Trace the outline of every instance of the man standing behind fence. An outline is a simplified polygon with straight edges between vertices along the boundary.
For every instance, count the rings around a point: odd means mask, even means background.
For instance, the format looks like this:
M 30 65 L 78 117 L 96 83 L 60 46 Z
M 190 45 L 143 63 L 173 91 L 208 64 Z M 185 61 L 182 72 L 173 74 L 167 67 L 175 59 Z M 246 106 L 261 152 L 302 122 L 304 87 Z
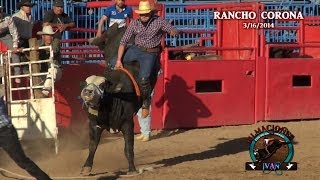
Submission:
M 62 71 L 60 67 L 60 63 L 57 59 L 57 54 L 60 54 L 54 50 L 53 51 L 53 66 L 52 68 L 50 63 L 42 63 L 41 66 L 41 72 L 48 72 L 48 74 L 45 79 L 44 82 L 44 89 L 43 87 L 42 92 L 45 96 L 49 96 L 49 94 L 52 88 L 52 77 L 54 81 L 54 82 L 60 79 L 62 75 Z M 55 33 L 52 28 L 51 26 L 44 26 L 42 30 L 42 31 L 37 32 L 37 35 L 41 35 L 42 39 L 41 46 L 51 46 L 52 48 L 53 37 Z M 45 60 L 50 58 L 50 53 L 49 49 L 43 49 L 39 51 L 39 57 L 41 60 Z
M 119 25 L 119 29 L 125 28 L 126 24 L 126 19 L 128 18 L 132 19 L 133 17 L 133 13 L 132 8 L 126 5 L 125 4 L 125 0 L 115 0 L 115 4 L 113 5 L 108 7 L 102 16 L 99 22 L 98 26 L 97 35 L 95 36 L 100 37 L 101 37 L 104 23 L 109 19 L 109 23 L 108 27 L 111 27 L 114 23 L 118 23 Z
M 32 4 L 30 0 L 22 0 L 17 4 L 17 8 L 20 10 L 12 16 L 14 22 L 17 28 L 19 36 L 19 47 L 29 48 L 28 40 L 31 38 L 32 38 L 32 33 L 33 23 L 31 15 L 31 7 L 35 4 Z
M 46 12 L 43 21 L 43 26 L 45 26 L 49 25 L 54 28 L 57 28 L 54 37 L 52 44 L 53 50 L 57 52 L 60 52 L 60 46 L 61 46 L 60 41 L 62 37 L 63 32 L 68 28 L 71 28 L 75 26 L 75 24 L 71 18 L 65 13 L 63 11 L 63 7 L 64 5 L 62 0 L 55 0 L 53 4 L 53 9 Z M 58 61 L 60 61 L 61 57 L 60 53 L 58 55 L 57 53 Z
M 118 24 L 118 30 L 116 31 L 119 36 L 123 35 L 126 29 L 126 20 L 128 19 L 132 20 L 133 16 L 133 12 L 131 7 L 125 5 L 125 0 L 115 0 L 115 4 L 107 8 L 99 21 L 97 33 L 95 38 L 91 38 L 89 41 L 98 46 L 101 46 L 104 42 L 108 35 L 109 32 L 114 30 L 107 29 L 102 35 L 104 24 L 108 19 L 109 21 L 108 26 L 109 28 L 116 24 Z M 108 55 L 105 54 L 105 57 L 108 63 L 108 67 L 107 71 L 109 71 L 113 69 L 115 64 L 116 64 L 117 54 L 117 49 L 113 48 L 109 49 L 105 49 L 105 46 L 103 49 Z
M 12 61 L 13 63 L 17 63 L 21 61 L 20 60 L 18 54 L 16 54 L 18 50 L 18 41 L 19 37 L 18 34 L 17 29 L 12 18 L 13 17 L 7 16 L 6 17 L 2 6 L 0 6 L 0 41 L 6 45 L 9 50 L 12 50 L 13 54 L 12 55 Z M 18 67 L 14 67 L 14 75 L 20 75 L 20 68 Z M 16 78 L 15 81 L 16 83 L 20 83 L 21 82 L 20 78 Z
M 31 160 L 26 156 L 19 141 L 17 133 L 15 127 L 12 125 L 11 120 L 8 116 L 5 103 L 3 99 L 3 92 L 0 92 L 0 148 L 1 146 L 15 162 L 18 166 L 24 169 L 32 176 L 38 180 L 51 180 L 51 178 L 44 172 Z

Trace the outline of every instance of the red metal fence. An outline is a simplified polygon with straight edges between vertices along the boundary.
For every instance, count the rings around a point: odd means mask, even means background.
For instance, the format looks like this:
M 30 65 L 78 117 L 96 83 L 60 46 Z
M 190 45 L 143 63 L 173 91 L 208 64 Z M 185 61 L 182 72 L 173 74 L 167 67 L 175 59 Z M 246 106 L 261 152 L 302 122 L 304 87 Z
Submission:
M 299 32 L 298 43 L 287 45 L 266 44 L 262 29 L 243 29 L 241 23 L 250 21 L 230 20 L 226 21 L 218 20 L 217 25 L 217 31 L 208 33 L 213 36 L 199 39 L 214 39 L 214 47 L 182 48 L 165 48 L 161 56 L 161 60 L 163 72 L 158 79 L 152 104 L 152 129 L 173 128 L 186 128 L 227 125 L 252 124 L 261 120 L 279 120 L 313 118 L 320 118 L 320 104 L 317 100 L 320 96 L 320 75 L 318 71 L 320 64 L 320 35 L 320 17 L 309 17 L 300 22 L 300 27 L 295 29 Z M 86 119 L 86 115 L 81 106 L 81 102 L 78 98 L 80 91 L 80 81 L 91 75 L 103 75 L 104 64 L 74 64 L 64 66 L 63 78 L 56 84 L 57 114 L 57 122 L 63 127 L 68 127 L 72 124 Z M 205 53 L 211 53 L 222 56 L 224 60 L 169 60 L 169 51 L 182 51 L 180 50 Z M 299 49 L 299 55 L 309 55 L 314 58 L 293 58 L 277 59 L 269 57 L 269 47 L 280 47 Z M 188 7 L 189 9 L 214 8 L 222 10 L 241 10 L 260 11 L 264 7 L 256 3 L 237 3 L 236 5 L 230 4 L 207 6 L 198 6 Z M 65 54 L 79 55 L 80 47 L 64 47 Z M 85 54 L 97 49 L 84 47 L 87 51 L 83 53 Z M 209 34 L 203 30 L 196 33 Z
M 226 125 L 245 124 L 254 124 L 254 105 L 255 79 L 252 73 L 255 68 L 255 61 L 250 59 L 240 60 L 235 58 L 227 60 L 196 60 L 192 61 L 180 60 L 174 60 L 166 59 L 164 73 L 165 83 L 163 103 L 156 103 L 156 105 L 163 105 L 163 118 L 164 128 L 172 128 L 187 127 L 185 128 Z M 227 52 L 228 48 L 191 48 L 190 51 L 200 51 L 205 52 L 218 50 Z M 166 52 L 174 50 L 179 50 L 179 48 L 167 48 Z M 235 49 L 240 51 L 240 48 L 233 48 Z

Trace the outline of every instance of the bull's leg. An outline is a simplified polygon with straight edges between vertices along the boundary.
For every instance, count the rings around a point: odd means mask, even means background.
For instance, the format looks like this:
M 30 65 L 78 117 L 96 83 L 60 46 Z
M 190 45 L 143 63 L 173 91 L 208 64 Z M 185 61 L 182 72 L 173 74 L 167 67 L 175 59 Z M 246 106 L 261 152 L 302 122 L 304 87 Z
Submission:
M 89 125 L 89 136 L 90 140 L 89 145 L 89 154 L 86 161 L 83 166 L 81 172 L 81 174 L 87 175 L 90 174 L 92 168 L 94 156 L 98 146 L 103 129 L 103 128 L 97 126 L 97 125 L 96 121 L 90 120 Z
M 123 133 L 125 144 L 124 152 L 126 157 L 128 161 L 129 167 L 129 172 L 137 172 L 134 163 L 134 131 L 133 120 L 131 119 L 129 120 L 125 120 L 121 128 L 122 133 Z

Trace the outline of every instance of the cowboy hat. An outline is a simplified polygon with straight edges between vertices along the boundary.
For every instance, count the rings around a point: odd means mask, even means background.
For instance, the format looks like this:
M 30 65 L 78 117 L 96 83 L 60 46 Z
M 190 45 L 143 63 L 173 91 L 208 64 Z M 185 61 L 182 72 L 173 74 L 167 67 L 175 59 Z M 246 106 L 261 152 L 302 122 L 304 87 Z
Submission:
M 35 5 L 36 4 L 31 3 L 31 1 L 29 0 L 21 0 L 21 1 L 17 3 L 17 8 L 19 9 L 23 6 L 30 6 L 31 7 Z
M 61 0 L 56 0 L 53 2 L 53 6 L 58 7 L 63 7 L 64 5 L 63 1 Z
M 50 25 L 46 25 L 48 26 L 44 26 L 42 30 L 42 31 L 37 32 L 37 35 L 51 35 L 55 34 L 55 33 Z
M 151 8 L 150 2 L 148 1 L 140 1 L 138 10 L 135 10 L 135 13 L 140 14 L 145 14 L 149 13 L 155 9 Z

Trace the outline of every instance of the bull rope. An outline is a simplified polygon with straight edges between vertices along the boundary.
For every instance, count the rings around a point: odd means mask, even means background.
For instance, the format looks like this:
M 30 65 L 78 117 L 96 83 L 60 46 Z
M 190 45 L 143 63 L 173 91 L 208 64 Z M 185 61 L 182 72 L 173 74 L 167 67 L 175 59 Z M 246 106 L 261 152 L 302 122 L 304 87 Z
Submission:
M 105 177 L 101 175 L 90 175 L 88 176 L 79 176 L 61 177 L 50 177 L 53 179 L 95 179 L 101 177 Z M 24 176 L 10 171 L 3 168 L 0 168 L 0 174 L 3 174 L 3 172 L 14 175 L 15 176 L 19 178 L 34 180 L 35 180 L 35 178 L 28 176 Z M 146 168 L 141 168 L 139 169 L 137 174 L 129 175 L 119 175 L 119 177 L 132 177 L 140 175 L 145 171 L 152 171 L 155 169 L 152 167 L 144 167 Z
M 138 97 L 139 99 L 141 95 L 139 87 L 136 81 L 131 73 L 126 69 L 122 67 L 120 68 L 116 68 L 122 71 L 126 74 L 128 75 L 132 82 L 134 86 L 136 94 Z

